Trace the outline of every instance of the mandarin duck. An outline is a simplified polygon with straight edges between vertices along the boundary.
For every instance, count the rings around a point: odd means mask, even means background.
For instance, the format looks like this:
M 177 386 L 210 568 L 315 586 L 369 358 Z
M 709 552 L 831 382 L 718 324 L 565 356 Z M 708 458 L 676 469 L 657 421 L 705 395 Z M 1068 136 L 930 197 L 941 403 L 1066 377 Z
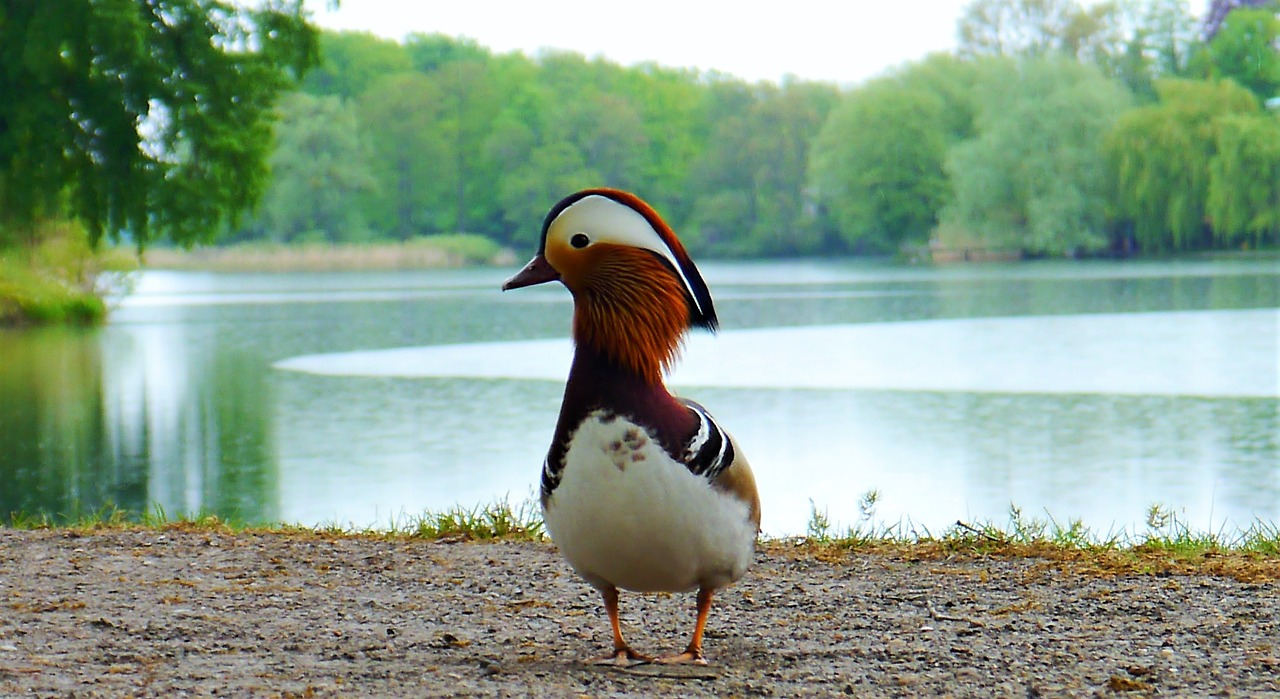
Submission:
M 656 662 L 704 664 L 703 636 L 714 593 L 740 579 L 752 561 L 760 520 L 760 503 L 753 475 L 736 442 L 701 405 L 672 395 L 664 385 L 664 372 L 672 367 L 687 331 L 695 326 L 715 332 L 719 324 L 706 283 L 670 227 L 651 207 L 632 193 L 598 187 L 571 194 L 553 206 L 542 224 L 540 248 L 530 262 L 502 286 L 506 290 L 560 280 L 574 298 L 572 330 L 575 350 L 554 435 L 541 475 L 540 500 L 547 531 L 573 569 L 601 593 L 613 634 L 613 652 L 593 662 L 623 666 L 655 661 L 633 650 L 624 639 L 619 619 L 619 589 L 640 592 L 697 592 L 695 629 L 685 652 Z

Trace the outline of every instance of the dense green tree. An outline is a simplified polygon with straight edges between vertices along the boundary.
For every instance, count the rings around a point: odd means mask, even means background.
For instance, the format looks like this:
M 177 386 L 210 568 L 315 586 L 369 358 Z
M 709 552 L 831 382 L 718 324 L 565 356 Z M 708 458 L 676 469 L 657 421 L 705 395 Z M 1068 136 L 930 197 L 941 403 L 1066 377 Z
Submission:
M 324 35 L 325 65 L 305 83 L 309 93 L 341 96 L 359 117 L 360 148 L 350 161 L 351 180 L 371 182 L 353 210 L 374 237 L 404 238 L 424 232 L 471 231 L 517 246 L 532 245 L 545 208 L 574 187 L 606 185 L 634 189 L 659 209 L 693 249 L 719 255 L 772 255 L 891 252 L 937 239 L 952 245 L 1009 245 L 1038 255 L 1097 251 L 1111 234 L 1143 228 L 1141 247 L 1152 250 L 1270 240 L 1263 192 L 1234 185 L 1249 171 L 1264 179 L 1270 150 L 1253 147 L 1267 131 L 1259 121 L 1217 122 L 1221 109 L 1204 116 L 1168 96 L 1184 89 L 1162 79 L 1187 74 L 1199 41 L 1186 0 L 974 0 L 960 24 L 961 56 L 934 55 L 844 93 L 829 85 L 793 81 L 751 84 L 728 76 L 645 64 L 629 67 L 565 52 L 496 54 L 470 40 L 418 34 L 398 43 L 358 34 Z M 1154 103 L 1157 111 L 1129 113 L 1132 128 L 1102 137 L 1131 102 Z M 1160 179 L 1168 196 L 1155 197 L 1139 183 Z M 282 178 L 289 164 L 307 160 L 277 154 Z M 1103 185 L 1123 181 L 1126 185 L 1105 198 Z M 1190 80 L 1185 90 L 1218 90 Z M 312 220 L 306 229 L 335 235 Z M 1230 147 L 1235 161 L 1215 160 Z
M 821 243 L 821 232 L 813 215 L 804 211 L 813 204 L 805 189 L 810 145 L 839 96 L 830 86 L 792 82 L 778 86 L 758 84 L 740 113 L 723 116 L 710 135 L 706 149 L 692 165 L 692 182 L 696 182 L 700 196 L 686 229 L 695 248 L 714 246 L 726 253 L 740 255 L 766 255 L 814 253 Z
M 1227 114 L 1216 119 L 1216 152 L 1210 163 L 1206 213 L 1213 230 L 1215 241 L 1223 245 L 1249 244 L 1255 247 L 1269 243 L 1280 243 L 1280 119 L 1268 114 Z
M 945 113 L 943 121 L 946 143 L 950 145 L 972 137 L 974 126 L 973 122 L 977 107 L 974 91 L 975 81 L 986 63 L 1001 59 L 987 58 L 960 60 L 951 54 L 935 53 L 920 61 L 894 71 L 892 76 L 906 87 L 929 92 L 942 98 Z
M 924 243 L 937 222 L 938 212 L 949 196 L 949 184 L 942 166 L 948 147 L 941 124 L 945 118 L 944 104 L 937 95 L 884 80 L 855 91 L 834 113 L 815 141 L 813 174 L 818 196 L 838 227 L 841 235 L 855 251 L 882 252 L 895 250 L 903 244 Z
M 503 102 L 510 89 L 502 80 L 497 66 L 486 62 L 467 61 L 447 64 L 431 74 L 437 88 L 439 104 L 438 119 L 433 123 L 423 124 L 423 128 L 434 128 L 448 148 L 432 175 L 451 193 L 441 219 L 447 229 L 458 232 L 475 232 L 477 224 L 492 216 L 498 194 L 489 164 L 483 158 L 484 146 L 503 107 Z
M 752 132 L 749 116 L 758 97 L 743 84 L 743 93 L 748 93 L 740 111 L 722 114 L 706 137 L 705 146 L 691 165 L 690 187 L 695 188 L 694 208 L 684 223 L 684 238 L 691 250 L 720 249 L 735 245 L 744 246 L 756 220 L 755 176 L 757 168 L 753 162 L 754 158 L 747 144 Z
M 366 218 L 386 236 L 402 240 L 418 235 L 452 230 L 449 214 L 453 203 L 453 189 L 448 178 L 440 175 L 452 151 L 440 129 L 433 128 L 443 117 L 439 88 L 430 77 L 416 72 L 404 72 L 385 76 L 375 82 L 358 101 L 369 155 L 369 165 L 375 184 L 367 197 Z
M 545 208 L 574 187 L 605 185 L 634 189 L 657 207 L 694 249 L 715 254 L 772 255 L 891 252 L 937 239 L 948 245 L 1007 245 L 1042 255 L 1098 250 L 1111 233 L 1150 251 L 1277 243 L 1277 122 L 1256 100 L 1280 92 L 1276 10 L 1235 8 L 1205 44 L 1184 0 L 973 0 L 959 22 L 959 55 L 934 55 L 848 91 L 801 81 L 750 84 L 730 76 L 644 64 L 630 67 L 564 52 L 496 54 L 470 40 L 416 33 L 399 43 L 360 33 L 314 33 L 303 23 L 299 0 L 165 0 L 49 0 L 39 3 L 0 0 L 0 244 L 48 217 L 80 217 L 96 236 L 132 237 L 142 243 L 165 234 L 182 243 L 214 238 L 265 190 L 260 210 L 235 239 L 405 239 L 422 233 L 472 231 L 518 246 L 532 245 Z M 277 110 L 277 95 L 318 59 L 323 62 Z M 277 113 L 276 149 L 267 161 Z
M 571 144 L 584 166 L 601 179 L 598 184 L 629 189 L 643 189 L 646 182 L 645 175 L 650 167 L 651 147 L 644 117 L 635 98 L 623 87 L 628 69 L 598 59 L 589 61 L 576 54 L 557 52 L 543 54 L 535 82 L 542 98 L 539 123 L 539 142 L 548 145 L 560 142 Z
M 411 70 L 410 58 L 402 44 L 364 32 L 324 32 L 320 38 L 321 62 L 306 77 L 301 88 L 311 94 L 337 96 L 348 100 L 357 98 L 377 80 L 386 76 Z
M 1269 7 L 1273 9 L 1280 9 L 1276 7 L 1276 0 L 1209 0 L 1203 23 L 1203 29 L 1205 37 L 1210 40 L 1217 35 L 1226 19 L 1234 11 L 1244 8 L 1262 8 Z
M 458 62 L 484 62 L 491 58 L 490 52 L 471 39 L 450 37 L 439 34 L 430 34 L 414 33 L 407 37 L 404 46 L 404 52 L 410 67 L 420 72 L 427 73 L 437 70 L 446 64 Z
M 258 199 L 266 184 L 275 104 L 279 93 L 294 83 L 316 58 L 316 34 L 305 22 L 300 0 L 267 0 L 250 6 L 222 0 L 171 0 L 162 3 L 131 0 L 43 0 L 39 2 L 4 2 L 0 15 L 0 230 L 31 229 L 37 219 L 69 215 L 81 219 L 94 238 L 130 236 L 139 246 L 163 234 L 182 244 L 209 239 Z
M 532 191 L 528 182 L 506 187 L 505 177 L 523 178 L 531 161 L 556 163 L 553 179 L 634 189 L 665 213 L 674 226 L 684 220 L 688 153 L 696 146 L 697 110 L 701 87 L 687 73 L 648 66 L 627 69 L 602 60 L 588 60 L 573 54 L 554 52 L 541 55 L 536 63 L 513 63 L 502 70 L 501 112 L 492 122 L 484 147 L 481 180 L 503 184 L 489 189 L 501 198 L 499 219 L 485 219 L 499 238 L 523 237 L 537 221 L 527 220 L 526 194 Z M 557 197 L 541 202 L 544 209 Z M 573 148 L 551 148 L 565 143 Z M 577 174 L 565 170 L 580 167 Z
M 557 142 L 537 146 L 530 153 L 527 160 L 514 168 L 499 183 L 502 208 L 507 224 L 512 232 L 510 240 L 524 248 L 536 246 L 540 232 L 540 227 L 548 208 L 563 196 L 576 190 L 599 185 L 602 176 L 588 168 L 582 154 L 571 143 Z
M 785 81 L 780 89 L 767 91 L 766 96 L 752 112 L 753 134 L 750 151 L 754 161 L 753 181 L 755 217 L 749 235 L 752 245 L 748 252 L 754 255 L 782 255 L 813 254 L 824 241 L 816 216 L 816 200 L 806 188 L 806 179 L 810 169 L 811 145 L 838 100 L 838 93 L 829 85 Z
M 1113 214 L 1139 249 L 1156 252 L 1206 247 L 1212 242 L 1205 209 L 1210 179 L 1209 166 L 1216 149 L 1216 118 L 1226 115 L 1255 113 L 1259 108 L 1256 98 L 1248 91 L 1229 81 L 1214 83 L 1176 79 L 1156 83 L 1161 102 L 1122 114 L 1103 145 L 1107 156 Z
M 1066 59 L 1048 58 L 990 63 L 975 88 L 980 106 L 976 119 L 977 137 L 956 146 L 947 159 L 947 170 L 954 188 L 954 198 L 943 213 L 940 239 L 943 245 L 1012 248 L 1035 254 L 1071 254 L 1096 251 L 1106 247 L 1105 219 L 1104 159 L 1100 144 L 1120 114 L 1129 106 L 1130 94 L 1092 67 Z
M 581 153 L 585 166 L 597 173 L 602 184 L 627 189 L 642 189 L 649 151 L 649 145 L 640 114 L 629 99 L 620 94 L 604 93 L 591 100 L 574 101 L 566 105 L 556 125 L 560 133 Z
M 940 92 L 931 86 L 955 79 L 958 85 L 969 85 L 968 70 L 953 59 L 936 59 L 926 63 L 918 73 L 914 66 L 901 73 L 881 78 L 849 92 L 831 113 L 812 145 L 811 185 L 821 207 L 841 239 L 855 252 L 894 252 L 904 245 L 922 245 L 927 241 L 950 194 L 950 183 L 943 168 L 948 148 L 970 128 L 969 104 L 964 88 Z M 956 64 L 949 67 L 941 65 L 948 60 Z
M 623 73 L 614 88 L 629 99 L 639 113 L 649 150 L 639 177 L 644 186 L 638 186 L 647 199 L 666 213 L 674 225 L 687 219 L 697 195 L 698 184 L 690 180 L 692 165 L 706 144 L 705 136 L 713 124 L 704 109 L 708 106 L 704 96 L 717 79 L 713 77 L 704 77 L 693 71 L 666 68 L 648 64 Z
M 294 242 L 303 240 L 358 241 L 368 237 L 368 230 L 360 214 L 357 198 L 374 185 L 361 144 L 357 120 L 353 110 L 336 97 L 315 97 L 302 93 L 295 93 L 282 101 L 280 122 L 277 127 L 277 147 L 271 159 L 272 178 L 258 215 L 256 226 L 264 237 L 281 242 Z
M 1228 13 L 1219 30 L 1200 55 L 1196 67 L 1209 78 L 1230 79 L 1250 90 L 1262 100 L 1280 96 L 1280 32 L 1280 13 L 1275 9 L 1255 9 L 1239 8 Z

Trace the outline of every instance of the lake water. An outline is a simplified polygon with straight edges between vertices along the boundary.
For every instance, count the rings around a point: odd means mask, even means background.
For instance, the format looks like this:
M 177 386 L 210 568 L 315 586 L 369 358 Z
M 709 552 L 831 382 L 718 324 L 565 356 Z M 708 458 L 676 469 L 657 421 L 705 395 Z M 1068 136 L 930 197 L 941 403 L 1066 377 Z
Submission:
M 1006 522 L 1011 503 L 1032 517 L 1082 521 L 1099 533 L 1142 530 L 1147 507 L 1161 503 L 1196 530 L 1233 531 L 1260 519 L 1280 523 L 1280 261 L 1034 263 L 930 268 L 843 261 L 704 263 L 722 321 L 722 333 L 692 335 L 671 384 L 710 408 L 741 442 L 761 485 L 766 533 L 803 534 L 813 503 L 842 525 L 858 522 L 861 495 L 879 491 L 875 521 L 941 531 L 958 520 Z M 111 504 L 134 511 L 203 512 L 254 522 L 380 526 L 432 509 L 531 498 L 552 431 L 570 355 L 568 293 L 557 285 L 500 293 L 497 286 L 513 270 L 474 270 L 268 275 L 146 272 L 103 329 L 0 331 L 0 512 L 71 514 Z

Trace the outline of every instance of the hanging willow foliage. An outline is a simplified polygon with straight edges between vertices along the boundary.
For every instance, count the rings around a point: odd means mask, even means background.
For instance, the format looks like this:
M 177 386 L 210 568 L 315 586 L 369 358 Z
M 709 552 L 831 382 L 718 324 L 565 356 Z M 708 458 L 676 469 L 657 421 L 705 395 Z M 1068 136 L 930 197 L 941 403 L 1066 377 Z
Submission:
M 44 217 L 73 216 L 84 222 L 93 239 L 127 237 L 141 246 L 161 235 L 185 244 L 209 239 L 257 199 L 265 185 L 275 99 L 317 60 L 317 36 L 304 19 L 301 0 L 268 0 L 249 7 L 226 0 L 3 0 L 0 4 L 0 231 L 28 228 Z
M 1280 118 L 1266 114 L 1225 115 L 1217 120 L 1217 149 L 1210 168 L 1207 214 L 1213 228 L 1215 241 L 1223 245 L 1251 244 L 1256 247 L 1269 241 L 1280 242 Z
M 1209 246 L 1214 240 L 1206 210 L 1210 184 L 1210 166 L 1218 150 L 1216 125 L 1222 117 L 1259 112 L 1259 104 L 1250 92 L 1229 81 L 1213 82 L 1169 80 L 1157 84 L 1160 103 L 1128 112 L 1121 117 L 1104 144 L 1111 172 L 1113 205 L 1118 218 L 1131 224 L 1138 246 L 1152 252 L 1186 250 Z M 1238 187 L 1239 183 L 1223 183 L 1219 186 Z

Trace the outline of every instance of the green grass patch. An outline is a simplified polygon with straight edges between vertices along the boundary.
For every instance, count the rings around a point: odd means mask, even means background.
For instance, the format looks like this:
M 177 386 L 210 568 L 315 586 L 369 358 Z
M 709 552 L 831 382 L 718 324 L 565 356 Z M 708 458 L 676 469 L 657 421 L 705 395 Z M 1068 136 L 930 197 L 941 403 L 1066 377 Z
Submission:
M 47 222 L 39 225 L 32 239 L 40 241 L 34 244 L 23 243 L 0 248 L 0 326 L 67 324 L 92 325 L 104 319 L 108 310 L 103 296 L 112 289 L 128 288 L 128 273 L 137 268 L 136 258 L 129 252 L 114 248 L 95 248 L 89 244 L 87 235 L 80 225 L 67 222 Z
M 146 251 L 145 262 L 147 268 L 231 272 L 304 272 L 450 268 L 481 265 L 509 266 L 515 262 L 515 255 L 489 238 L 474 234 L 459 233 L 442 235 L 420 236 L 403 242 L 335 243 L 315 242 L 287 244 L 260 242 L 192 249 L 156 248 Z

